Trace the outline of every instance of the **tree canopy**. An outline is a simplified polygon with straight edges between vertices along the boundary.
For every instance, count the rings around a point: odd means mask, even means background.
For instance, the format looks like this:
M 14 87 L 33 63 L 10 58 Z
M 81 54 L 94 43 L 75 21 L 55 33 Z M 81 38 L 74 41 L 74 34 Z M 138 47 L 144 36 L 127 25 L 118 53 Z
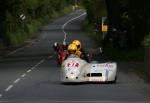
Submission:
M 108 36 L 116 38 L 116 37 L 121 38 L 122 33 L 115 33 L 118 34 L 114 36 L 113 29 L 114 27 L 117 31 L 122 32 L 126 31 L 125 32 L 125 36 L 126 42 L 124 45 L 127 45 L 128 48 L 136 48 L 140 47 L 145 36 L 149 34 L 150 26 L 150 1 L 148 0 L 108 0 L 83 0 L 83 3 L 87 11 L 88 16 L 87 14 L 88 21 L 92 24 L 93 24 L 95 18 L 99 20 L 99 22 L 101 22 L 101 18 L 99 17 L 106 16 L 108 17 L 108 25 L 109 27 Z M 106 8 L 107 12 L 104 11 L 104 6 L 106 6 Z
M 31 0 L 1 0 L 0 3 L 1 7 L 0 8 L 0 43 L 2 43 L 2 42 L 7 46 L 12 45 L 12 42 L 16 42 L 16 45 L 19 39 L 19 38 L 24 38 L 22 37 L 26 38 L 30 36 L 30 32 L 35 30 L 32 30 L 36 28 L 34 27 L 37 26 L 46 19 L 54 18 L 57 14 L 61 12 L 73 2 L 70 0 Z M 25 18 L 22 17 L 25 16 Z M 21 41 L 21 39 L 20 39 L 20 43 Z

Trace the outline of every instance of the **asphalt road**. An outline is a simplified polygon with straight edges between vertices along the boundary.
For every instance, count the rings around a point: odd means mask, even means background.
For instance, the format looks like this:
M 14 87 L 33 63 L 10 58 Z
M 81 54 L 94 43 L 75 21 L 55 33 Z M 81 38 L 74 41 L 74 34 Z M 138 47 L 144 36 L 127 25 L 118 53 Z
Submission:
M 59 76 L 60 66 L 58 66 L 54 53 L 51 46 L 56 41 L 61 43 L 64 39 L 64 34 L 62 28 L 65 23 L 65 32 L 67 33 L 67 37 L 66 42 L 70 42 L 75 39 L 81 39 L 83 46 L 87 49 L 92 48 L 96 48 L 94 43 L 81 28 L 80 24 L 83 19 L 84 21 L 85 16 L 81 16 L 80 15 L 84 13 L 84 11 L 80 10 L 60 18 L 46 26 L 41 29 L 40 34 L 38 38 L 27 45 L 12 52 L 6 57 L 0 60 L 0 103 L 150 103 L 150 85 L 143 82 L 144 81 L 132 73 L 124 71 L 130 66 L 120 63 L 118 65 L 118 79 L 116 84 L 80 84 L 64 85 L 60 83 Z M 72 18 L 76 18 L 69 23 L 66 22 L 72 19 Z

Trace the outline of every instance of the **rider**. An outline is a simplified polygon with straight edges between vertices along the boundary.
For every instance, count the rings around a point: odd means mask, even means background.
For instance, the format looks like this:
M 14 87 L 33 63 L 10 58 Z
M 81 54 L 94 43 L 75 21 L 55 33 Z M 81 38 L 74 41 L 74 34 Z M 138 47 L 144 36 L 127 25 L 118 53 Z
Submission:
M 59 45 L 56 41 L 53 45 L 53 47 L 54 51 L 58 52 L 59 50 Z
M 61 44 L 57 42 L 56 41 L 53 45 L 53 47 L 54 51 L 58 52 L 65 51 L 67 50 L 67 46 L 69 46 L 65 43 Z
M 77 57 L 81 57 L 82 59 L 82 54 L 83 50 L 81 48 L 81 42 L 79 40 L 75 40 L 71 43 L 74 44 L 77 46 L 77 50 L 75 54 L 79 56 Z

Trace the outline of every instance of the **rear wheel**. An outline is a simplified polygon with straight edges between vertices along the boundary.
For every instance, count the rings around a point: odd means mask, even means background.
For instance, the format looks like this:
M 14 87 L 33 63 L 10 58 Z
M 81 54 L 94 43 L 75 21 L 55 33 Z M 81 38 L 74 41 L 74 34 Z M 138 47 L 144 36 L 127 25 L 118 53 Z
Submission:
M 117 75 L 113 81 L 112 81 L 107 82 L 113 84 L 117 82 Z
M 116 76 L 114 81 L 112 81 L 112 83 L 116 83 L 117 81 L 117 76 Z

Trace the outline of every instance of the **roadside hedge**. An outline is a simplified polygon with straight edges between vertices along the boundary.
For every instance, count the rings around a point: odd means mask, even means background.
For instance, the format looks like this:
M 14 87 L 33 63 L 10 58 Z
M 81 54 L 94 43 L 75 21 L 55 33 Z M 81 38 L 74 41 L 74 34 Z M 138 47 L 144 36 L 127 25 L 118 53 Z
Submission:
M 53 19 L 70 11 L 71 11 L 72 0 L 31 0 L 1 0 L 0 3 L 1 7 L 0 8 L 0 45 L 1 49 L 3 46 L 9 47 L 13 47 L 18 46 L 23 43 L 23 42 L 29 38 L 33 37 L 37 34 L 36 33 L 40 27 L 42 25 L 48 21 L 52 20 Z

